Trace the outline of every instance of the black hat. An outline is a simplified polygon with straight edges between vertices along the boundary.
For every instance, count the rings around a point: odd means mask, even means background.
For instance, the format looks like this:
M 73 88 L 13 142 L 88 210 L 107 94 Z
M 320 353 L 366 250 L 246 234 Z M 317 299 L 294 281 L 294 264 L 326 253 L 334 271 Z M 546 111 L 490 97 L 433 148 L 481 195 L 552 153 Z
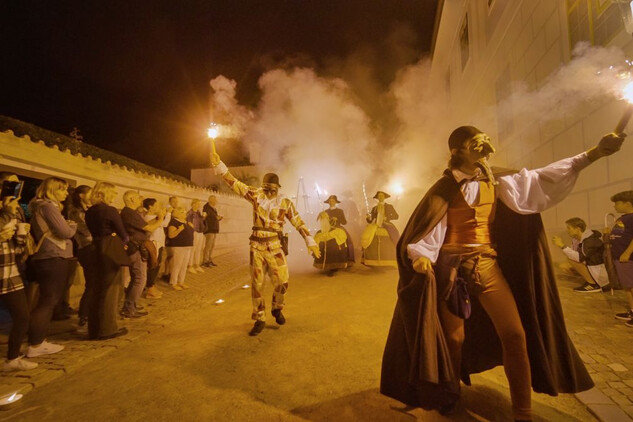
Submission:
M 327 204 L 332 198 L 337 203 L 342 203 L 339 201 L 338 200 L 336 195 L 331 195 L 323 202 Z
M 448 143 L 449 149 L 458 149 L 463 146 L 464 142 L 472 138 L 478 134 L 483 133 L 482 131 L 473 126 L 461 126 L 454 130 L 449 137 Z
M 279 182 L 279 178 L 277 174 L 273 173 L 266 173 L 263 177 L 262 185 L 263 184 L 275 184 L 279 187 L 281 187 Z
M 383 191 L 377 191 L 375 195 L 373 197 L 374 199 L 378 199 L 378 195 L 379 193 L 383 193 L 385 197 L 385 199 L 390 198 L 390 195 Z

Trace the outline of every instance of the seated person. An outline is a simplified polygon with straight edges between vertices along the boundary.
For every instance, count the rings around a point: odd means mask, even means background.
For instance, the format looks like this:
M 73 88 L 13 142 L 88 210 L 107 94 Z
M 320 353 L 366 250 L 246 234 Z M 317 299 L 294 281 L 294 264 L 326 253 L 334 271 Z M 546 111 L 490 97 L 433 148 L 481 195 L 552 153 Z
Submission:
M 579 293 L 594 293 L 601 292 L 603 287 L 608 284 L 608 277 L 604 263 L 604 247 L 601 234 L 599 231 L 588 229 L 585 221 L 578 217 L 574 217 L 565 222 L 567 231 L 573 242 L 571 246 L 566 245 L 559 236 L 554 236 L 552 240 L 554 244 L 562 249 L 563 253 L 567 256 L 569 264 L 575 270 L 584 278 L 585 284 L 573 290 Z

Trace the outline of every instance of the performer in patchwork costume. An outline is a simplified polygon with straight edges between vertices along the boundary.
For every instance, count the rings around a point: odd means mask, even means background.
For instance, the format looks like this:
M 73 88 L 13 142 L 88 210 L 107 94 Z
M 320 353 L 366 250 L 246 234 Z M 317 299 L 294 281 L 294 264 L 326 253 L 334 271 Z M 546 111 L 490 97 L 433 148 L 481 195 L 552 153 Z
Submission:
M 294 226 L 304 239 L 309 252 L 316 257 L 320 256 L 319 248 L 309 232 L 291 200 L 278 195 L 280 185 L 278 176 L 273 173 L 267 173 L 263 178 L 262 186 L 258 188 L 246 185 L 235 178 L 221 160 L 218 154 L 214 152 L 211 156 L 211 163 L 215 169 L 215 173 L 222 176 L 224 180 L 233 191 L 247 199 L 253 206 L 253 230 L 250 240 L 250 266 L 252 282 L 252 301 L 253 305 L 252 318 L 256 322 L 248 335 L 255 336 L 262 332 L 265 326 L 265 302 L 263 296 L 263 285 L 266 273 L 269 275 L 274 289 L 272 298 L 271 313 L 276 319 L 277 324 L 283 325 L 286 321 L 282 312 L 289 276 L 285 254 L 287 254 L 287 238 L 282 231 L 286 218 Z

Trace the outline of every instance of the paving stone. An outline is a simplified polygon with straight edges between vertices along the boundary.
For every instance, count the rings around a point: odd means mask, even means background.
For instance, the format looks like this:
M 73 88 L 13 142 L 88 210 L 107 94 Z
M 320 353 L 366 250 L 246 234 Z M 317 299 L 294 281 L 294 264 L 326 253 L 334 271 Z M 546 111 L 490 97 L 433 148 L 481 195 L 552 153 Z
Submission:
M 32 378 L 33 383 L 36 388 L 46 384 L 57 379 L 62 376 L 65 372 L 61 370 L 49 370 L 41 374 L 37 377 Z
M 628 416 L 633 417 L 633 405 L 628 405 L 630 406 L 623 406 L 623 409 Z
M 633 404 L 633 402 L 628 398 L 622 394 L 620 394 L 610 398 L 617 404 L 621 406 L 629 405 Z
M 595 404 L 589 406 L 590 411 L 596 415 L 601 421 L 610 422 L 631 422 L 633 421 L 621 408 L 616 405 Z
M 575 394 L 576 397 L 582 402 L 588 405 L 593 404 L 613 404 L 612 400 L 604 393 L 598 388 L 595 387 L 587 391 Z
M 613 363 L 608 365 L 613 371 L 620 372 L 624 372 L 629 370 L 623 365 L 618 363 Z
M 596 363 L 595 359 L 594 359 L 589 355 L 583 353 L 579 353 L 581 360 L 587 364 L 591 364 Z

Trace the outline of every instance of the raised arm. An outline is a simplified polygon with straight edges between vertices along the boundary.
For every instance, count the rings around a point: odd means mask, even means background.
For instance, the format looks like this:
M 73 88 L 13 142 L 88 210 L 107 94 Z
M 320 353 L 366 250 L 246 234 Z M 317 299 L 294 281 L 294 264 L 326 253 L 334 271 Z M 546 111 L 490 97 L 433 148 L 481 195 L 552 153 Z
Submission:
M 230 172 L 228 168 L 221 160 L 219 154 L 212 152 L 211 157 L 211 163 L 214 169 L 216 175 L 221 175 L 225 183 L 236 193 L 242 196 L 250 202 L 254 203 L 255 201 L 257 188 L 249 186 L 235 178 Z
M 572 157 L 560 160 L 542 168 L 531 170 L 524 169 L 515 174 L 499 177 L 499 197 L 506 205 L 516 212 L 522 214 L 538 213 L 559 203 L 572 191 L 581 170 L 585 168 L 598 159 L 612 154 L 619 150 L 626 135 L 612 133 L 604 136 L 596 146 L 587 151 Z

